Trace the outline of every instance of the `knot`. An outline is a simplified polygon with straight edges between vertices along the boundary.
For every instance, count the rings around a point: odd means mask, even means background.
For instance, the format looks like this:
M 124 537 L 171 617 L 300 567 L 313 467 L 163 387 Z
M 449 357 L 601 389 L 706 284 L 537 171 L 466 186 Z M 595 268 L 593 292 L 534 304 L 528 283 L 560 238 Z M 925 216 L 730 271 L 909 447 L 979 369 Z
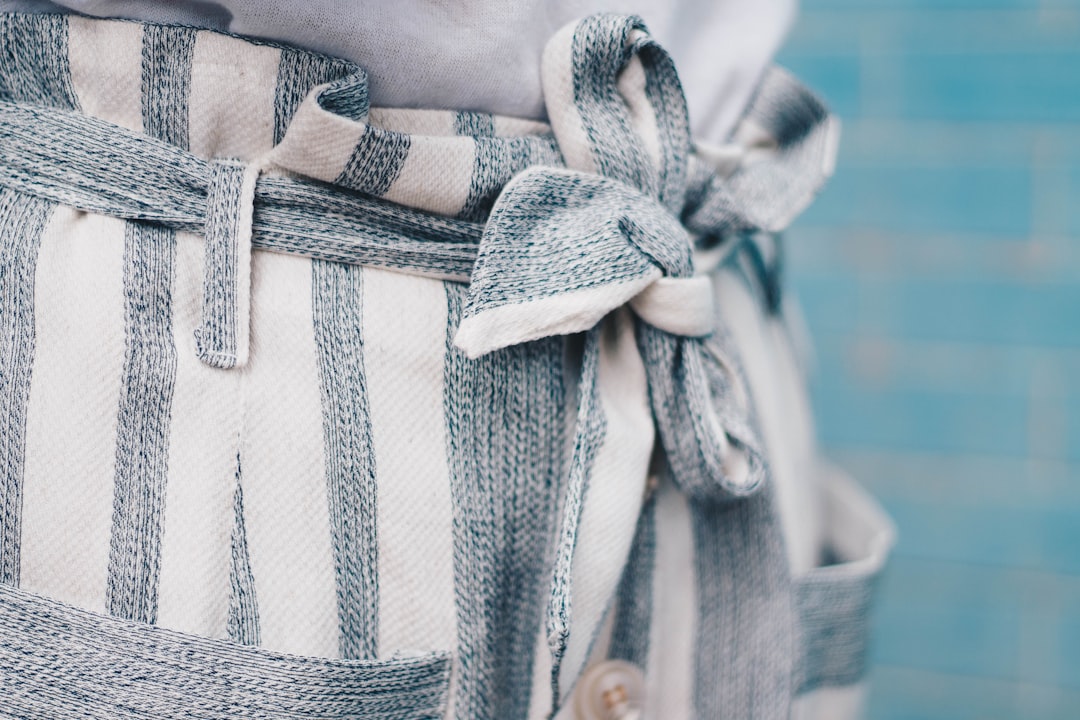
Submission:
M 712 283 L 707 276 L 696 276 L 688 278 L 676 278 L 660 277 L 630 300 L 630 306 L 643 321 L 669 334 L 686 337 L 705 337 L 713 333 L 716 323 Z
M 680 336 L 707 336 L 714 326 L 712 288 L 707 278 L 693 276 L 692 243 L 689 235 L 674 216 L 655 199 L 610 178 L 559 168 L 535 167 L 521 173 L 508 184 L 494 205 L 483 235 L 455 345 L 472 358 L 498 349 L 544 337 L 588 331 L 614 309 L 629 302 L 643 320 L 661 329 Z
M 234 160 L 214 160 L 210 164 L 205 230 L 203 292 L 200 326 L 194 332 L 197 355 L 206 364 L 216 368 L 227 369 L 244 366 L 248 360 L 250 340 L 251 249 L 254 191 L 261 164 L 246 165 Z

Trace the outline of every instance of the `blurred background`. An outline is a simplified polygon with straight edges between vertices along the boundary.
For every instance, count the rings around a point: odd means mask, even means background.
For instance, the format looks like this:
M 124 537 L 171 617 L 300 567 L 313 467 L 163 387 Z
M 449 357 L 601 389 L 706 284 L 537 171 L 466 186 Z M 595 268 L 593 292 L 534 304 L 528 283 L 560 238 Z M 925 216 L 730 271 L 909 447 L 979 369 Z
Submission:
M 1080 718 L 1080 0 L 802 0 L 801 16 L 779 60 L 824 96 L 844 122 L 838 170 L 827 190 L 788 235 L 788 270 L 803 302 L 818 354 L 814 389 L 820 436 L 827 449 L 881 499 L 898 524 L 900 539 L 878 605 L 869 713 L 871 720 Z

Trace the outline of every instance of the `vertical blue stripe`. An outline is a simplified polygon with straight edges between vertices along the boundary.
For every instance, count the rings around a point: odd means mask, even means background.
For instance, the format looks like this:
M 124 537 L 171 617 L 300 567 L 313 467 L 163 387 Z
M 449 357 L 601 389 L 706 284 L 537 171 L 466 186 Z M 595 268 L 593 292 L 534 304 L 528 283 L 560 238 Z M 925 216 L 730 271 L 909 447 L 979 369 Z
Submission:
M 189 148 L 188 115 L 188 99 L 190 90 L 191 68 L 197 31 L 191 28 L 151 25 L 144 25 L 142 52 L 142 109 L 143 131 L 148 135 L 185 149 Z
M 647 669 L 653 612 L 653 588 L 656 554 L 655 493 L 646 502 L 639 517 L 631 550 L 617 591 L 614 622 L 609 657 L 627 661 L 643 669 Z
M 485 113 L 459 112 L 455 119 L 455 133 L 460 136 L 473 137 L 475 144 L 474 161 L 470 181 L 469 193 L 462 209 L 458 214 L 459 218 L 472 221 L 482 220 L 487 214 L 499 190 L 510 177 L 506 173 L 505 155 L 501 151 L 503 141 L 494 139 L 495 132 L 493 116 Z
M 411 135 L 395 132 L 372 126 L 369 122 L 369 98 L 367 76 L 359 70 L 356 74 L 337 83 L 322 93 L 320 101 L 324 108 L 364 124 L 363 132 L 335 183 L 370 195 L 381 196 L 387 192 L 399 175 L 408 156 L 411 145 Z
M 172 289 L 175 272 L 176 241 L 172 230 L 144 223 L 128 222 L 125 235 L 124 264 L 125 320 L 125 355 L 118 415 L 113 521 L 105 606 L 114 616 L 151 623 L 156 621 L 163 505 L 168 468 L 168 448 L 177 359 L 172 326 Z M 188 101 L 195 30 L 148 25 L 143 28 L 141 95 L 143 129 L 148 135 L 187 149 L 188 145 Z
M 355 73 L 342 79 L 319 91 L 317 101 L 321 109 L 359 123 L 367 123 L 370 109 L 370 101 L 368 79 L 366 73 L 358 67 Z
M 467 358 L 452 345 L 468 290 L 463 285 L 446 284 L 448 307 L 447 353 L 444 377 L 444 409 L 447 425 L 447 447 L 454 513 L 454 556 L 459 638 L 455 712 L 459 717 L 481 720 L 527 717 L 536 640 L 543 626 L 548 596 L 548 554 L 555 534 L 559 487 L 564 472 L 565 424 L 563 369 L 564 338 L 550 338 L 501 350 L 474 361 Z
M 34 294 L 36 262 L 42 235 L 55 206 L 50 202 L 5 189 L 0 192 L 0 494 L 0 583 L 18 585 L 20 572 L 21 521 L 26 419 L 35 346 Z
M 404 133 L 397 133 L 374 127 L 369 124 L 365 126 L 364 131 L 345 166 L 335 183 L 375 196 L 381 196 L 387 192 L 400 173 L 408 156 L 411 143 L 411 136 Z
M 657 138 L 660 148 L 660 162 L 657 193 L 659 200 L 674 214 L 679 215 L 684 207 L 688 176 L 687 171 L 691 149 L 689 119 L 685 96 L 671 57 L 650 39 L 638 51 L 645 73 L 645 96 L 652 108 L 657 125 Z
M 234 512 L 234 523 L 231 536 L 230 596 L 227 626 L 228 637 L 237 642 L 248 645 L 259 645 L 261 641 L 260 623 L 257 599 L 247 542 L 245 515 L 242 488 L 242 469 L 240 456 L 238 454 L 233 508 Z
M 698 718 L 730 717 L 734 718 L 784 720 L 788 717 L 796 658 L 795 615 L 785 552 L 771 486 L 767 486 L 751 497 L 713 504 L 691 502 L 698 603 L 697 643 L 695 655 L 694 706 Z
M 365 659 L 376 657 L 378 636 L 378 567 L 376 474 L 363 355 L 362 306 L 362 268 L 354 265 L 312 261 L 314 331 L 321 379 L 326 474 L 340 626 L 340 652 L 344 659 Z
M 474 138 L 475 152 L 468 196 L 463 208 L 457 216 L 462 219 L 472 221 L 483 221 L 488 215 L 498 195 L 513 176 L 530 166 L 538 164 L 560 165 L 558 152 L 553 148 L 550 137 L 538 136 L 508 137 L 495 137 L 494 117 L 489 114 L 460 112 L 455 119 L 455 133 Z
M 489 113 L 467 112 L 458 112 L 455 118 L 455 134 L 460 136 L 477 137 L 495 137 L 494 116 Z
M 67 109 L 78 109 L 79 103 L 71 81 L 68 48 L 68 22 L 66 17 L 58 15 L 20 14 L 3 14 L 0 21 L 0 99 Z
M 632 18 L 614 15 L 594 15 L 582 20 L 575 30 L 572 45 L 572 66 L 575 104 L 592 153 L 598 174 L 620 181 L 651 195 L 656 191 L 657 174 L 630 121 L 629 112 L 617 86 L 617 76 L 629 58 L 628 35 L 634 27 Z
M 21 519 L 26 417 L 34 352 L 34 276 L 41 237 L 54 208 L 50 202 L 4 190 L 0 195 L 0 361 L 0 493 L 0 582 L 18 585 L 20 572 Z M 78 109 L 79 103 L 71 80 L 68 45 L 68 21 L 64 16 L 3 14 L 0 20 L 0 99 L 67 109 Z
M 763 473 L 758 491 L 747 497 L 712 500 L 690 499 L 698 598 L 697 650 L 695 654 L 694 704 L 697 717 L 729 716 L 757 720 L 787 720 L 798 666 L 797 610 L 772 478 L 760 452 L 752 397 L 746 410 L 735 396 L 734 387 L 749 388 L 733 337 L 721 317 L 711 338 L 712 352 L 703 356 L 711 401 L 723 415 L 724 428 L 733 440 L 731 451 L 741 448 L 749 465 L 749 473 Z
M 125 355 L 118 418 L 113 519 L 106 598 L 107 610 L 117 617 L 151 623 L 156 621 L 163 505 L 168 465 L 168 442 L 177 359 L 172 333 L 172 289 L 176 249 L 173 231 L 148 224 L 128 222 L 126 226 L 124 258 L 125 326 Z

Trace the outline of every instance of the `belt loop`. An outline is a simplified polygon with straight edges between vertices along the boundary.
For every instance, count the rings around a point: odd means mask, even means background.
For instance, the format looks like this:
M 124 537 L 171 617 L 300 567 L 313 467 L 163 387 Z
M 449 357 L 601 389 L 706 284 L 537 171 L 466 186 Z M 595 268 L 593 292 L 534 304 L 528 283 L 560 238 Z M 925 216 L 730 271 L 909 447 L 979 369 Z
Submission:
M 213 160 L 210 164 L 210 177 L 207 202 L 202 309 L 200 326 L 194 331 L 198 358 L 210 366 L 225 369 L 244 366 L 248 359 L 250 339 L 251 248 L 254 189 L 263 164 L 257 162 L 249 165 L 233 160 Z

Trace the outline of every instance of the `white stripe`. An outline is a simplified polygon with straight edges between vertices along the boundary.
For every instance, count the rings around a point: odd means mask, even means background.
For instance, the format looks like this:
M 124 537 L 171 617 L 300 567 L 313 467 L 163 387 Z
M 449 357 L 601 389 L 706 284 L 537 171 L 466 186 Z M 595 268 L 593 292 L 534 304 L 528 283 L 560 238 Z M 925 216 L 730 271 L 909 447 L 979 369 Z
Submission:
M 193 53 L 189 105 L 189 143 L 192 152 L 203 157 L 226 157 L 250 161 L 270 150 L 273 144 L 277 74 L 281 51 L 273 47 L 239 43 L 232 37 L 209 32 L 199 32 L 196 37 Z
M 541 80 L 547 107 L 551 116 L 549 120 L 559 142 L 567 167 L 587 173 L 597 173 L 592 153 L 592 147 L 576 105 L 574 94 L 573 42 L 578 23 L 572 23 L 563 27 L 545 46 L 541 64 Z
M 707 276 L 688 277 L 660 277 L 629 301 L 631 306 L 641 319 L 647 323 L 670 334 L 691 337 L 703 337 L 711 334 L 717 328 L 712 283 Z
M 590 648 L 600 628 L 606 611 L 612 603 L 632 542 L 643 502 L 654 435 L 645 368 L 637 349 L 633 318 L 628 310 L 621 308 L 605 326 L 600 352 L 598 386 L 601 405 L 607 421 L 606 435 L 593 464 L 583 504 L 572 576 L 572 614 L 569 641 L 560 672 L 560 690 L 565 697 L 584 668 Z
M 661 275 L 661 270 L 654 266 L 627 280 L 609 282 L 599 286 L 564 292 L 532 300 L 482 309 L 476 314 L 463 319 L 453 341 L 467 356 L 475 358 L 497 349 L 555 335 L 566 335 L 584 331 L 594 326 L 613 309 L 622 306 L 658 280 Z
M 447 137 L 456 135 L 455 124 L 457 113 L 449 111 L 388 108 L 371 108 L 369 112 L 369 122 L 372 126 L 382 128 L 400 133 L 405 133 L 416 136 L 422 135 Z
M 653 583 L 653 613 L 650 635 L 645 718 L 689 718 L 694 716 L 693 706 L 698 605 L 697 583 L 694 565 L 694 545 L 692 533 L 692 521 L 686 499 L 668 480 L 664 480 L 657 492 L 655 516 L 656 530 L 656 550 Z
M 765 320 L 764 330 L 775 365 L 771 383 L 784 404 L 771 410 L 778 416 L 776 434 L 768 445 L 781 460 L 773 459 L 772 463 L 782 465 L 791 476 L 784 481 L 777 481 L 779 509 L 788 532 L 786 537 L 792 574 L 797 577 L 817 563 L 825 529 L 821 481 L 815 473 L 806 472 L 819 456 L 815 440 L 812 411 L 805 378 L 800 369 L 785 327 L 780 319 L 770 318 Z M 799 524 L 793 524 L 797 516 Z
M 168 477 L 165 491 L 158 604 L 158 624 L 172 629 L 218 638 L 225 635 L 229 593 L 230 541 L 233 518 L 232 500 L 240 424 L 241 373 L 212 368 L 198 359 L 193 334 L 201 319 L 204 242 L 200 234 L 176 233 L 176 271 L 173 287 L 173 329 L 177 358 L 168 450 Z
M 823 687 L 794 699 L 791 714 L 791 720 L 857 720 L 863 716 L 867 685 L 863 682 L 854 685 L 842 687 Z
M 714 274 L 716 304 L 733 336 L 757 413 L 777 495 L 777 502 L 792 574 L 797 577 L 816 565 L 821 539 L 822 510 L 819 485 L 812 472 L 806 472 L 816 464 L 810 416 L 804 388 L 800 382 L 788 346 L 776 344 L 779 328 L 773 329 L 762 315 L 761 303 L 751 295 L 743 278 L 729 268 Z
M 83 113 L 137 131 L 142 131 L 141 82 L 143 25 L 127 22 L 109 22 L 72 15 L 68 17 L 69 37 L 69 59 L 71 79 Z
M 246 404 L 242 448 L 244 494 L 249 548 L 264 647 L 276 650 L 314 656 L 337 657 L 339 626 L 325 473 L 321 400 L 311 307 L 311 261 L 273 253 L 255 253 L 253 260 L 251 339 L 252 353 L 247 369 Z
M 533 667 L 528 720 L 549 720 L 552 706 L 552 658 L 547 639 L 546 629 L 541 623 L 541 628 L 534 646 L 534 663 Z M 556 715 L 560 720 L 565 717 L 565 713 L 561 712 Z
M 500 137 L 513 137 L 535 135 L 546 135 L 551 133 L 551 127 L 545 123 L 531 120 L 495 115 L 493 119 L 495 136 Z
M 364 361 L 378 481 L 377 499 L 380 653 L 387 656 L 399 651 L 455 650 L 457 643 L 454 592 L 452 505 L 446 453 L 443 407 L 443 371 L 445 362 L 447 303 L 443 282 L 370 268 L 363 269 Z
M 44 234 L 38 256 L 35 295 L 36 345 L 27 423 L 22 528 L 22 587 L 93 611 L 104 612 L 111 526 L 118 408 L 125 348 L 123 275 L 124 221 L 59 207 Z
M 383 197 L 387 200 L 430 212 L 454 216 L 463 209 L 468 199 L 473 169 L 476 143 L 470 137 L 453 137 L 413 136 L 411 140 L 408 153 L 399 175 Z
M 824 515 L 828 522 L 826 546 L 832 549 L 842 562 L 816 569 L 820 577 L 840 577 L 866 575 L 879 572 L 884 565 L 895 542 L 896 531 L 892 521 L 873 497 L 841 469 L 823 460 L 815 474 L 819 477 L 824 507 Z

